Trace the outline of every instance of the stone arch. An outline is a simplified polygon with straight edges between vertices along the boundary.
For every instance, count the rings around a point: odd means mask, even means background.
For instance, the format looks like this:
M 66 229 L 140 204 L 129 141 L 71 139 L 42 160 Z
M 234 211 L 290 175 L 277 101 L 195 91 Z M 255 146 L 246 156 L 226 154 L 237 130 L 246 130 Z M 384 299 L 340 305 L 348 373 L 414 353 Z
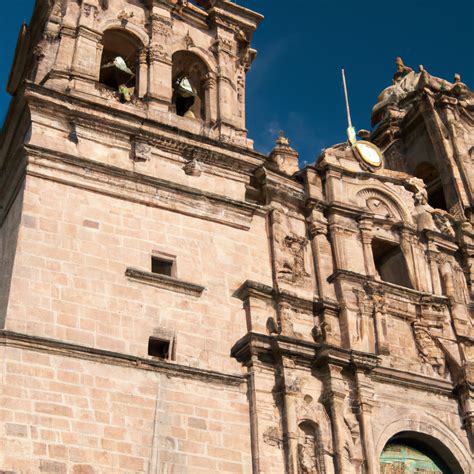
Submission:
M 208 63 L 203 59 L 201 55 L 189 49 L 179 49 L 172 54 L 172 81 L 173 89 L 172 106 L 177 115 L 199 119 L 208 122 L 211 120 L 210 107 L 211 98 L 210 91 L 210 82 L 212 82 L 211 71 Z
M 368 187 L 358 191 L 356 196 L 358 204 L 361 207 L 367 208 L 376 214 L 376 216 L 378 211 L 383 216 L 386 212 L 391 219 L 400 220 L 407 223 L 412 223 L 412 217 L 399 198 L 393 193 L 384 189 L 384 191 L 376 188 Z
M 104 30 L 100 45 L 101 54 L 100 55 L 98 80 L 100 84 L 109 88 L 116 92 L 122 101 L 130 101 L 133 96 L 143 96 L 145 92 L 147 74 L 146 49 L 140 37 L 125 28 L 110 27 Z
M 397 435 L 402 433 L 406 436 L 414 440 L 419 440 L 432 447 L 450 468 L 453 474 L 470 474 L 474 473 L 472 466 L 472 458 L 467 449 L 453 432 L 443 423 L 431 417 L 420 419 L 419 415 L 414 414 L 403 419 L 397 419 L 387 425 L 376 441 L 375 452 L 378 460 L 388 442 Z
M 148 32 L 144 29 L 137 25 L 131 22 L 123 23 L 117 18 L 105 18 L 99 25 L 99 30 L 104 34 L 107 30 L 114 29 L 122 30 L 136 37 L 140 42 L 142 47 L 146 47 L 149 45 L 150 39 Z

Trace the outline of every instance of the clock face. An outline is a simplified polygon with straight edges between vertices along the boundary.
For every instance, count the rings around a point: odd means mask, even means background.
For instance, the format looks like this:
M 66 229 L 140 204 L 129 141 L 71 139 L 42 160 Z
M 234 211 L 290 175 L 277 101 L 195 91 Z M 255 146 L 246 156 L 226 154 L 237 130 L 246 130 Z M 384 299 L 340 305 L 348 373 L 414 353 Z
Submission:
M 365 141 L 357 141 L 354 146 L 354 148 L 361 160 L 363 160 L 365 163 L 374 168 L 380 168 L 383 163 L 383 159 L 382 154 L 378 147 L 372 143 Z

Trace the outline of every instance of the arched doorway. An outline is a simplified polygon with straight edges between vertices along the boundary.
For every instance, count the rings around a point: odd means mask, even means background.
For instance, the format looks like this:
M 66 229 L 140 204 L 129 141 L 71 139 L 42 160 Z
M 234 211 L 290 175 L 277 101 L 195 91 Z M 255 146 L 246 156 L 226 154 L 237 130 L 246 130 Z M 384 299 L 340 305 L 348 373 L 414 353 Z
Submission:
M 411 437 L 407 434 L 400 433 L 392 438 L 385 446 L 380 457 L 380 474 L 450 474 L 453 472 L 445 461 L 433 446 L 428 445 L 428 440 L 418 439 Z

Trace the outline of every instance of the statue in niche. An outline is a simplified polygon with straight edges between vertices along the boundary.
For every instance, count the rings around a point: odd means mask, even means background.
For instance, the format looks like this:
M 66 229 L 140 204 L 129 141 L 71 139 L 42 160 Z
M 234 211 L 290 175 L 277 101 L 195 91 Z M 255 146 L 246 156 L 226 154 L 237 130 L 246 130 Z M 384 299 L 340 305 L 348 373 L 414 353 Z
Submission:
M 318 428 L 309 422 L 304 422 L 299 425 L 298 442 L 298 470 L 299 474 L 320 474 L 325 471 L 321 468 L 321 463 L 319 457 L 321 447 L 320 444 L 320 437 L 318 432 Z
M 428 328 L 425 324 L 415 321 L 413 324 L 413 329 L 415 338 L 415 342 L 418 352 L 423 360 L 425 362 L 430 365 L 435 373 L 442 376 L 445 374 L 445 359 L 443 351 L 438 345 Z
M 273 231 L 275 258 L 275 266 L 278 279 L 290 282 L 299 282 L 310 275 L 305 270 L 304 260 L 305 250 L 307 243 L 307 238 L 298 236 L 291 231 L 289 219 L 282 211 L 276 209 L 273 213 Z

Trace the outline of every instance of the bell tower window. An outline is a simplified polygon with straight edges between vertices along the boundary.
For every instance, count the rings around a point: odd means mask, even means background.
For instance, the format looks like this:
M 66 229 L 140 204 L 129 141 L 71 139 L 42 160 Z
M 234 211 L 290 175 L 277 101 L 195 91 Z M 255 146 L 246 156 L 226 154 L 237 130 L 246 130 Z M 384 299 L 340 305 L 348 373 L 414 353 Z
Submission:
M 114 90 L 122 102 L 130 102 L 137 92 L 139 68 L 139 62 L 140 42 L 132 35 L 128 32 L 116 29 L 105 30 L 102 42 L 103 48 L 100 70 L 99 82 L 109 88 Z
M 433 207 L 439 209 L 447 210 L 447 206 L 440 175 L 437 169 L 431 164 L 427 162 L 422 162 L 416 167 L 415 176 L 423 180 L 426 186 L 428 195 L 428 203 Z
M 172 71 L 173 83 L 172 110 L 179 116 L 206 121 L 206 109 L 205 104 L 207 99 L 203 85 L 204 79 L 208 71 L 206 66 L 202 60 L 196 55 L 187 51 L 179 51 L 173 55 L 173 66 Z

